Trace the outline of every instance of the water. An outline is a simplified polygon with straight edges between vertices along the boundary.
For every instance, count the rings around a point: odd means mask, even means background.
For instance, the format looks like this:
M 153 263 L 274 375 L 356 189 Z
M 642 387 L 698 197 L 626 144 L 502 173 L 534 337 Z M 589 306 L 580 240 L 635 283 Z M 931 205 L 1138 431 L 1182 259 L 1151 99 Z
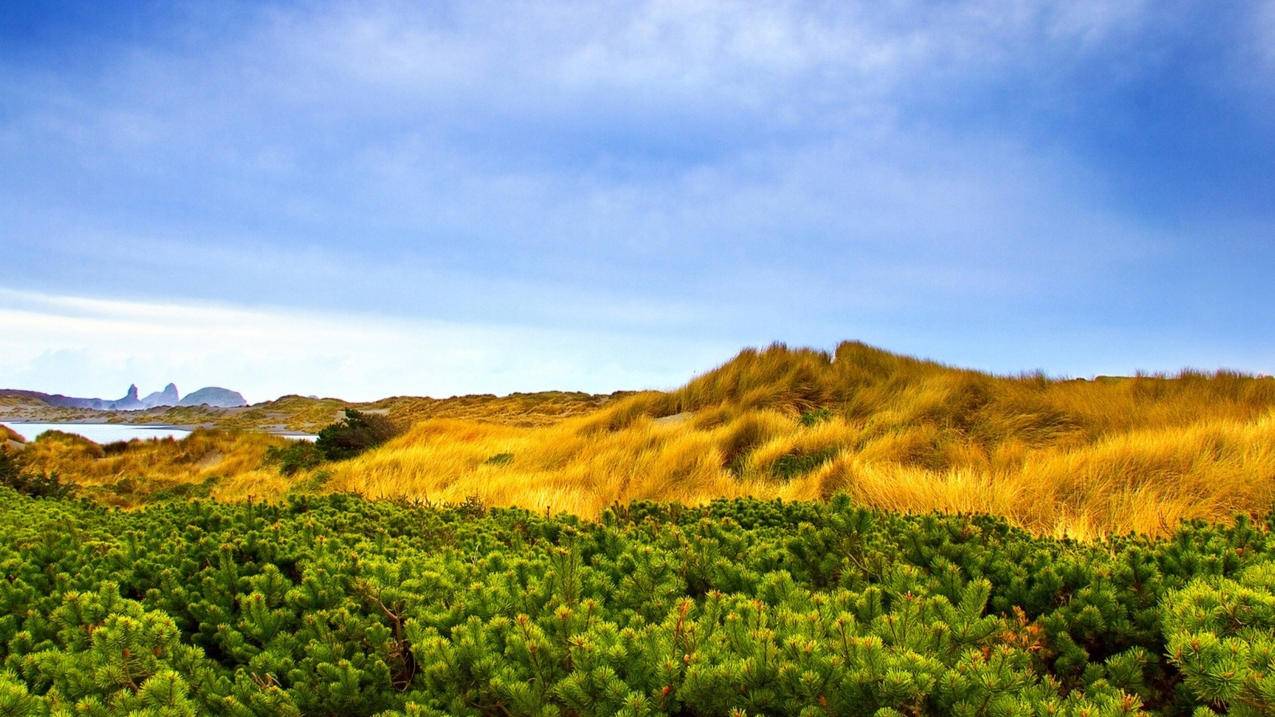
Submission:
M 72 423 L 36 423 L 2 422 L 30 442 L 46 431 L 54 430 L 81 435 L 98 444 L 103 444 L 134 439 L 151 439 L 172 437 L 178 439 L 188 436 L 192 431 L 176 428 L 157 426 L 114 424 Z M 301 440 L 315 440 L 315 436 L 302 434 L 280 434 L 287 438 Z
M 126 441 L 136 438 L 144 439 L 173 437 L 179 439 L 189 435 L 190 431 L 176 428 L 134 425 L 109 424 L 67 423 L 12 423 L 3 423 L 29 441 L 35 440 L 38 435 L 51 430 L 55 430 L 80 435 L 98 444 L 104 444 L 120 441 Z

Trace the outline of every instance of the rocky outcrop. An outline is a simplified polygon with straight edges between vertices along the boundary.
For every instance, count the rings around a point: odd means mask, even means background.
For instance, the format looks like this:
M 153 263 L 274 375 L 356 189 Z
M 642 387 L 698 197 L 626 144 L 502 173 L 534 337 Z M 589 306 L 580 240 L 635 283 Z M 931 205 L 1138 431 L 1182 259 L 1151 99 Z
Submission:
M 109 403 L 108 410 L 135 410 L 143 407 L 139 399 L 139 392 L 138 388 L 135 384 L 131 384 L 125 396 L 121 399 Z
M 168 383 L 162 391 L 154 392 L 141 399 L 141 407 L 146 409 L 164 406 L 175 406 L 180 402 L 180 398 L 177 388 L 174 383 Z
M 234 408 L 248 405 L 242 395 L 235 391 L 219 387 L 205 387 L 180 398 L 176 384 L 168 383 L 163 390 L 151 393 L 140 399 L 137 385 L 130 385 L 124 397 L 117 399 L 86 398 L 24 390 L 0 389 L 0 398 L 22 399 L 37 401 L 57 408 L 88 409 L 106 411 L 128 411 L 177 406 L 208 406 L 220 408 Z
M 52 406 L 64 408 L 81 408 L 99 410 L 136 410 L 143 407 L 138 397 L 138 390 L 136 385 L 131 385 L 123 398 L 111 400 L 107 399 L 72 397 L 59 394 L 41 394 L 37 392 L 30 392 Z
M 248 405 L 243 396 L 238 392 L 219 387 L 205 387 L 183 397 L 177 405 L 182 406 L 198 406 L 202 405 L 219 408 L 234 408 Z

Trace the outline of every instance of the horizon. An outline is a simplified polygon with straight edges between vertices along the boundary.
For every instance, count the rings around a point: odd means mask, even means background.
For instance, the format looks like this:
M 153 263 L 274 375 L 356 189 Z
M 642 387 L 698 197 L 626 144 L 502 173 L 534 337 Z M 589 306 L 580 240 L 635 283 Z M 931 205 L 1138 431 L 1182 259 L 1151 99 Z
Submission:
M 827 350 L 844 339 L 980 371 L 1084 377 L 1193 369 L 1275 373 L 1275 313 L 1269 310 L 1275 246 L 1275 3 L 1022 3 L 976 2 L 750 6 L 727 3 L 494 4 L 326 3 L 9 3 L 0 13 L 0 206 L 0 387 L 107 398 L 120 386 L 226 386 L 255 403 L 290 394 L 372 400 L 389 396 L 670 389 L 750 348 L 776 342 Z
M 305 394 L 289 392 L 266 398 L 247 400 L 247 407 L 264 404 L 290 397 L 324 400 L 334 399 L 352 403 L 369 403 L 397 397 L 413 397 L 440 400 L 485 395 L 500 397 L 523 394 L 576 392 L 597 395 L 606 395 L 647 391 L 673 391 L 701 376 L 712 372 L 736 358 L 744 351 L 753 350 L 760 351 L 775 345 L 787 345 L 780 341 L 764 345 L 743 347 L 730 357 L 708 368 L 696 371 L 677 384 L 660 387 L 634 388 L 621 388 L 608 391 L 577 391 L 573 389 L 541 389 L 533 391 L 478 392 L 443 394 L 393 394 L 357 399 L 335 395 Z M 1023 378 L 1041 374 L 1053 381 L 1150 378 L 1159 379 L 1175 379 L 1188 372 L 1211 374 L 1227 372 L 1254 379 L 1268 380 L 1275 377 L 1268 373 L 1242 371 L 1225 367 L 1210 369 L 1188 366 L 1172 371 L 1145 371 L 1140 369 L 1126 374 L 1092 374 L 1085 376 L 1062 374 L 1046 374 L 1040 369 L 1000 372 L 983 370 L 972 367 L 949 363 L 936 358 L 891 352 L 887 348 L 864 344 L 873 349 L 922 361 L 936 363 L 944 368 L 959 371 L 972 370 L 994 378 Z M 91 395 L 73 395 L 54 390 L 7 387 L 0 387 L 0 392 L 8 390 L 30 391 L 73 398 L 91 398 L 114 400 L 114 394 L 108 392 Z M 209 384 L 183 391 L 173 380 L 153 391 L 158 393 L 173 384 L 182 398 L 201 390 L 211 388 L 224 389 L 239 393 L 234 387 Z M 140 397 L 152 393 L 151 387 L 132 382 L 125 388 L 125 392 L 135 388 Z M 833 355 L 837 347 L 788 346 L 793 349 L 807 349 Z M 151 409 L 111 409 L 118 412 L 126 412 Z

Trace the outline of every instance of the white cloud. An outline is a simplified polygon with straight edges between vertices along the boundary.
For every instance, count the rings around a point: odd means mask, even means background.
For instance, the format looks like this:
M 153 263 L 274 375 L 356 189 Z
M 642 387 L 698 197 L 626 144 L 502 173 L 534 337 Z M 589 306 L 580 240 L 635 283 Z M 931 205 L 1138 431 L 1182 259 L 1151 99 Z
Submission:
M 379 393 L 662 385 L 724 358 L 742 344 L 784 337 L 801 343 L 858 336 L 866 325 L 988 323 L 1006 305 L 1029 317 L 1084 303 L 1119 310 L 1120 288 L 1143 280 L 1162 239 L 1114 206 L 1130 192 L 1113 184 L 1063 135 L 1092 88 L 1134 75 L 1176 13 L 1160 4 L 1099 0 L 761 4 L 659 0 L 605 3 L 327 3 L 266 10 L 203 8 L 235 15 L 188 40 L 130 46 L 86 74 L 13 73 L 1 79 L 0 163 L 13 170 L 0 184 L 0 237 L 7 244 L 0 282 L 45 292 L 130 296 L 132 308 L 72 306 L 58 301 L 4 311 L 40 342 L 10 344 L 0 367 L 48 389 L 56 362 L 80 361 L 87 392 L 107 393 L 99 377 L 169 381 L 177 361 L 193 382 L 235 382 L 216 373 L 233 370 L 253 399 L 284 391 Z M 168 297 L 212 330 L 192 331 L 176 318 L 138 315 L 165 305 L 153 297 Z M 296 386 L 264 379 L 296 342 Z M 242 362 L 210 333 L 269 350 Z M 496 360 L 515 343 L 533 346 L 528 363 Z M 319 315 L 334 305 L 399 319 Z M 200 298 L 231 302 L 238 319 L 218 314 Z M 668 355 L 668 369 L 638 370 L 651 355 Z M 459 346 L 485 347 L 475 361 L 452 356 Z M 976 344 L 1024 326 L 986 328 Z M 365 348 L 385 342 L 411 361 Z M 46 315 L 68 338 L 37 328 Z M 353 342 L 369 324 L 382 332 Z
M 333 395 L 349 399 L 369 399 L 392 395 L 445 395 L 556 389 L 602 391 L 639 387 L 669 388 L 685 381 L 695 372 L 728 358 L 735 349 L 701 340 L 671 342 L 638 335 L 551 331 L 493 325 L 467 325 L 425 320 L 396 320 L 356 314 L 335 315 L 279 309 L 191 303 L 154 303 L 0 290 L 0 386 L 95 396 L 113 396 L 134 381 L 146 392 L 174 380 L 184 392 L 206 385 L 219 385 L 242 391 L 252 402 L 290 393 Z

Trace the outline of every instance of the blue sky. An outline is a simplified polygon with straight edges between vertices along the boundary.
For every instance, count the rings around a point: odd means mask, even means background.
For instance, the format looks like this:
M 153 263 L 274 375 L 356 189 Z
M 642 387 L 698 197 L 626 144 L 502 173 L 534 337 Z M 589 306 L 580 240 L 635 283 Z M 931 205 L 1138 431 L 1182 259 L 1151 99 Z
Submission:
M 1078 375 L 1200 367 L 1275 372 L 1275 2 L 944 2 L 714 3 L 687 1 L 641 3 L 187 3 L 7 2 L 0 16 L 0 385 L 112 396 L 128 384 L 231 385 L 256 401 L 291 392 L 370 398 L 386 394 L 671 387 L 750 346 L 777 340 L 826 348 L 847 337 L 980 369 Z

